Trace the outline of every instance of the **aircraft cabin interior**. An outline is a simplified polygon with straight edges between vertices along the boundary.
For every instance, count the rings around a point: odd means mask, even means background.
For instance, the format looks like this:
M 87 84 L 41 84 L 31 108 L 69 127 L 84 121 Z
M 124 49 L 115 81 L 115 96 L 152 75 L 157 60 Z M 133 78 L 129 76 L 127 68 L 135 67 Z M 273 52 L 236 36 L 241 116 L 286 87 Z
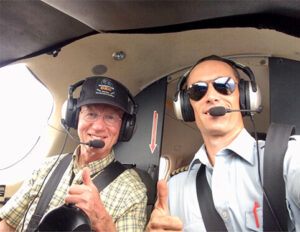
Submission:
M 157 179 L 163 178 L 168 179 L 172 171 L 188 165 L 203 142 L 201 135 L 195 123 L 178 120 L 174 112 L 173 98 L 177 90 L 178 81 L 198 59 L 213 54 L 228 58 L 245 66 L 250 67 L 254 74 L 256 82 L 261 91 L 263 111 L 254 115 L 255 129 L 262 135 L 267 132 L 270 122 L 289 123 L 296 125 L 296 134 L 300 132 L 300 99 L 299 95 L 300 77 L 300 41 L 299 36 L 300 14 L 300 5 L 288 0 L 286 4 L 267 5 L 268 0 L 253 4 L 248 1 L 236 1 L 230 7 L 217 1 L 205 5 L 205 1 L 200 1 L 194 7 L 191 2 L 185 5 L 162 1 L 156 6 L 153 1 L 139 5 L 137 1 L 131 1 L 132 6 L 121 9 L 126 4 L 116 5 L 119 1 L 91 1 L 84 8 L 81 2 L 44 0 L 19 3 L 0 0 L 1 70 L 22 63 L 38 84 L 47 90 L 51 99 L 45 124 L 38 137 L 27 150 L 20 153 L 10 163 L 0 164 L 0 208 L 18 189 L 24 180 L 43 158 L 73 151 L 79 143 L 67 135 L 61 124 L 63 106 L 67 99 L 69 86 L 90 76 L 107 76 L 115 79 L 123 84 L 129 89 L 138 105 L 137 123 L 133 137 L 129 142 L 120 142 L 115 147 L 117 160 L 125 164 L 133 164 L 151 175 L 154 199 Z M 6 121 L 12 131 L 16 146 L 30 131 L 19 137 L 18 127 L 14 127 L 14 123 Z M 17 119 L 22 120 L 24 114 L 31 113 L 26 108 L 31 102 L 22 102 L 22 96 L 18 96 L 21 107 Z M 249 132 L 254 132 L 253 125 L 249 117 L 244 117 L 245 126 Z M 18 82 L 4 88 L 12 92 Z M 248 76 L 241 72 L 241 79 L 249 80 Z M 78 138 L 76 130 L 70 130 L 71 135 Z M 20 174 L 17 178 L 8 178 L 12 173 Z M 74 97 L 79 97 L 80 87 L 74 93 Z M 40 95 L 35 95 L 36 102 L 42 101 Z M 24 163 L 29 170 L 22 174 Z M 1 159 L 5 160 L 5 151 Z M 1 100 L 9 101 L 8 97 Z M 21 124 L 27 124 L 25 119 Z M 12 145 L 9 150 L 15 150 Z M 116 15 L 111 14 L 116 10 Z

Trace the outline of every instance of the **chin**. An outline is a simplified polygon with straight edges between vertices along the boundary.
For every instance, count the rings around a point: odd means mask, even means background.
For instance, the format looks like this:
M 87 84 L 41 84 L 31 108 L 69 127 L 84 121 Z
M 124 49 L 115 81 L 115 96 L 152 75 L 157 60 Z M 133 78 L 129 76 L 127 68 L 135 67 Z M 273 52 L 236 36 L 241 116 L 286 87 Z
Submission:
M 206 128 L 206 130 L 208 133 L 208 134 L 216 136 L 221 136 L 225 135 L 227 131 L 227 127 L 223 125 L 215 125 L 209 128 Z
M 226 135 L 226 132 L 218 130 L 215 130 L 210 132 L 211 135 L 220 137 Z

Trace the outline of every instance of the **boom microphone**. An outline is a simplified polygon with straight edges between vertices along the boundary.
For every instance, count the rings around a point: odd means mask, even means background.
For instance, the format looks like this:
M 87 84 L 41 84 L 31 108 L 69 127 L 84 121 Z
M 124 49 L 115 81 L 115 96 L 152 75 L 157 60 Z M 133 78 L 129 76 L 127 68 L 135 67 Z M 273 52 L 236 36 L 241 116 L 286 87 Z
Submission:
M 61 123 L 63 127 L 69 136 L 76 142 L 80 144 L 89 145 L 87 146 L 98 148 L 103 148 L 105 145 L 104 141 L 100 140 L 94 140 L 87 142 L 89 143 L 84 143 L 80 141 L 71 135 L 71 134 L 67 128 L 66 124 L 64 119 L 61 119 Z
M 220 106 L 218 107 L 214 107 L 210 108 L 209 113 L 210 115 L 215 116 L 222 116 L 226 114 L 227 112 L 225 108 Z
M 84 144 L 89 146 L 92 147 L 99 148 L 103 148 L 105 144 L 104 141 L 100 140 L 94 140 L 90 141 L 87 143 L 78 142 L 81 144 Z
M 261 106 L 258 110 L 238 110 L 226 109 L 225 107 L 221 106 L 216 106 L 218 107 L 214 107 L 210 108 L 209 113 L 210 115 L 215 116 L 222 116 L 226 114 L 226 113 L 237 112 L 253 112 L 260 113 L 262 110 Z

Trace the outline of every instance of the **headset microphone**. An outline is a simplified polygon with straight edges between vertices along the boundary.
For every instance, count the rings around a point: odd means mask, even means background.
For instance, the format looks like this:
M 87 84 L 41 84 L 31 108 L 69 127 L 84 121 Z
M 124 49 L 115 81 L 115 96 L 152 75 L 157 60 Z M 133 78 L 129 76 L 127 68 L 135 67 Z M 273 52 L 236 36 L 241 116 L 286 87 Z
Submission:
M 88 146 L 96 148 L 103 148 L 105 145 L 104 141 L 100 140 L 94 140 L 87 142 L 89 143 L 84 143 L 80 141 L 74 137 L 72 136 L 67 127 L 64 119 L 61 119 L 61 124 L 69 136 L 75 141 L 80 144 L 88 145 Z
M 87 142 L 89 143 L 84 143 L 80 142 L 80 144 L 85 144 L 92 147 L 98 148 L 102 148 L 106 145 L 105 144 L 102 140 L 93 140 L 91 141 Z
M 214 107 L 210 108 L 209 113 L 210 115 L 215 116 L 222 116 L 226 114 L 226 113 L 237 112 L 248 112 L 253 113 L 251 112 L 255 113 L 253 112 L 260 113 L 262 111 L 262 107 L 261 107 L 257 110 L 245 110 L 247 109 L 242 110 L 238 110 L 226 109 L 227 108 L 220 106 L 216 106 L 218 107 Z

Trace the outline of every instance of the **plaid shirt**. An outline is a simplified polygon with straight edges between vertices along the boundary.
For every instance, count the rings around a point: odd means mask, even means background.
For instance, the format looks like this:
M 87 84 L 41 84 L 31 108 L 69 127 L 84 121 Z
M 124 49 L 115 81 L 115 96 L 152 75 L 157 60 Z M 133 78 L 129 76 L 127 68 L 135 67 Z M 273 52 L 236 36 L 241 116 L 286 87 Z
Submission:
M 147 203 L 146 188 L 137 174 L 134 170 L 130 169 L 125 171 L 104 189 L 100 193 L 103 204 L 115 223 L 118 231 L 143 231 L 146 223 L 146 205 Z M 42 192 L 38 192 L 45 177 L 52 167 L 56 160 L 57 156 L 47 158 L 39 169 L 34 171 L 30 179 L 26 180 L 18 191 L 0 210 L 0 217 L 6 221 L 10 225 L 18 229 L 16 231 L 21 231 L 24 218 L 27 208 L 36 195 L 37 196 L 27 213 L 25 220 L 24 229 L 25 230 L 34 212 Z M 71 184 L 82 184 L 82 170 L 78 166 L 78 159 L 80 151 L 78 146 L 73 155 L 73 160 L 66 170 L 51 200 L 46 212 L 55 207 L 62 205 L 67 194 L 71 177 L 73 171 L 75 176 Z M 113 150 L 108 156 L 101 160 L 95 161 L 87 164 L 91 171 L 91 176 L 93 176 L 100 171 L 100 172 L 115 159 Z M 60 161 L 66 154 L 59 157 Z M 50 174 L 47 179 L 52 175 Z

